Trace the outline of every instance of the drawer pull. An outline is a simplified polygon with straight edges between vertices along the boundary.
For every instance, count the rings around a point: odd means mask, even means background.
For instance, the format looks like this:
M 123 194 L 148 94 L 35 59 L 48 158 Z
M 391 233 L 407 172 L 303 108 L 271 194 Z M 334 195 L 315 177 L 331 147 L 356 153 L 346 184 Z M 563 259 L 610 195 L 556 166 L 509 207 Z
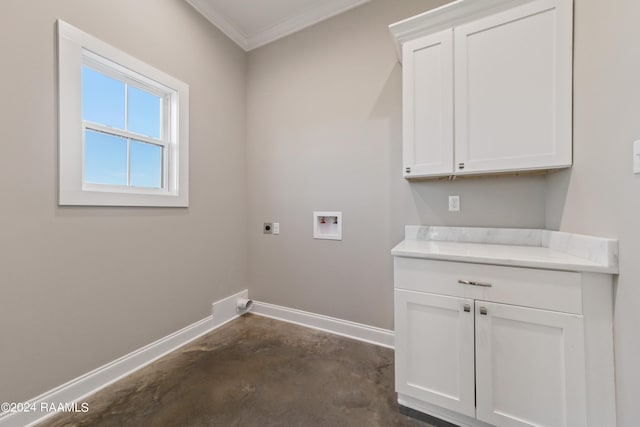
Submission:
M 481 315 L 487 315 L 487 311 L 488 312 L 486 307 L 480 307 L 480 309 L 479 310 Z
M 464 304 L 464 307 L 463 305 L 464 312 L 470 312 L 471 306 L 470 308 L 470 304 Z
M 484 287 L 492 287 L 492 284 L 488 283 L 484 283 L 472 281 L 464 280 L 458 280 L 458 283 L 468 285 Z

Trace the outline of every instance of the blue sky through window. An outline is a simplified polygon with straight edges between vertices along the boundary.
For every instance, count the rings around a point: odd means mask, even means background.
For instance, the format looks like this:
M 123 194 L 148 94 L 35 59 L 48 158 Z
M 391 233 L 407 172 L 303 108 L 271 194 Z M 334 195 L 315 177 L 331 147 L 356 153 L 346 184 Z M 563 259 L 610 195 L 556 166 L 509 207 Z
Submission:
M 127 186 L 127 139 L 95 131 L 87 130 L 85 136 L 85 181 L 91 183 Z
M 132 140 L 131 143 L 131 186 L 140 187 L 157 188 L 161 188 L 162 184 L 161 169 L 159 166 L 162 162 L 162 147 L 155 145 Z
M 160 98 L 137 88 L 129 86 L 128 99 L 128 119 L 129 131 L 133 132 L 153 138 L 160 139 Z
M 161 138 L 161 98 L 136 87 L 132 86 L 83 65 L 82 70 L 82 108 L 83 120 L 157 139 Z M 99 184 L 157 188 L 162 188 L 162 178 L 163 150 L 162 146 L 134 140 L 88 129 L 85 136 L 85 182 Z
M 125 129 L 125 84 L 91 69 L 83 65 L 82 76 L 82 97 L 83 119 L 119 129 Z

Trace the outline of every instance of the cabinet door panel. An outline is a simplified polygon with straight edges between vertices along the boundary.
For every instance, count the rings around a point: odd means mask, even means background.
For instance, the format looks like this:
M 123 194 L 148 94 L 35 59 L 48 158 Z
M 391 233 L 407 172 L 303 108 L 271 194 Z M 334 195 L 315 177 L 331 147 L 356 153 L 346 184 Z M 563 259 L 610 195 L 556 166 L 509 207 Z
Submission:
M 477 419 L 500 426 L 578 427 L 586 425 L 586 406 L 583 322 L 582 316 L 500 304 L 476 301 L 476 353 Z M 486 314 L 481 314 L 484 307 Z
M 401 393 L 475 418 L 474 385 L 474 331 L 473 300 L 401 290 L 395 290 L 396 390 Z M 469 308 L 469 312 L 463 311 L 466 304 Z
M 567 1 L 541 0 L 455 28 L 456 67 L 455 71 L 456 145 L 455 151 L 456 173 L 498 172 L 508 170 L 542 169 L 571 165 L 571 113 L 572 109 L 571 86 L 572 77 L 571 6 Z
M 453 31 L 449 29 L 442 32 L 431 35 L 406 43 L 403 47 L 403 149 L 404 177 L 452 174 L 453 170 Z

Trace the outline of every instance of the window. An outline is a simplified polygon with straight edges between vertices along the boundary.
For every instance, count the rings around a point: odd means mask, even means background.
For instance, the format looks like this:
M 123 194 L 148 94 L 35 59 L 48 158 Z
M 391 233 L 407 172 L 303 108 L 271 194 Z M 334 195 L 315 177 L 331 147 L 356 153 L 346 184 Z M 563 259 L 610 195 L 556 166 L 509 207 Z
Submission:
M 188 85 L 77 29 L 62 21 L 58 21 L 59 99 L 59 205 L 141 206 L 188 206 Z

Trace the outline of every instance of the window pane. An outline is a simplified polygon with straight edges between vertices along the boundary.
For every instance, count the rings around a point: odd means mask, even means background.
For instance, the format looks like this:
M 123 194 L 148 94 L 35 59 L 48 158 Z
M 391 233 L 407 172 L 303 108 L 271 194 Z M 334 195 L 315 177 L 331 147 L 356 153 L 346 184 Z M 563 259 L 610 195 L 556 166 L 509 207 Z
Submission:
M 129 131 L 154 138 L 160 139 L 161 107 L 161 98 L 132 86 L 128 86 L 128 121 Z
M 127 186 L 127 139 L 118 136 L 110 135 L 90 130 L 87 130 L 85 136 L 85 182 L 90 183 Z
M 83 119 L 119 129 L 125 129 L 125 86 L 124 82 L 119 81 L 89 68 L 83 65 L 82 70 L 82 109 Z
M 162 188 L 162 147 L 157 145 L 131 140 L 131 185 L 137 187 L 158 188 Z

